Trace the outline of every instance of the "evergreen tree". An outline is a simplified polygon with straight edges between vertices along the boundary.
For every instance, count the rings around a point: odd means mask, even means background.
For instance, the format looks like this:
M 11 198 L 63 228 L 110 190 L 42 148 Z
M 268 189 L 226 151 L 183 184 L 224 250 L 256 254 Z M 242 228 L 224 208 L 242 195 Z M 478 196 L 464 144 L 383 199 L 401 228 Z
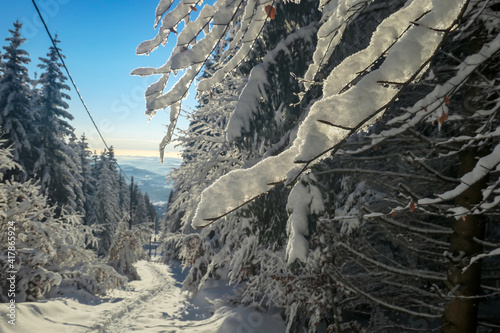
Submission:
M 31 103 L 32 93 L 30 87 L 31 81 L 28 76 L 28 71 L 26 66 L 30 61 L 28 53 L 20 48 L 25 41 L 21 36 L 20 31 L 23 25 L 17 21 L 14 24 L 15 30 L 9 30 L 12 36 L 5 40 L 11 43 L 3 48 L 6 52 L 2 55 L 1 68 L 2 75 L 0 78 L 0 125 L 3 129 L 3 136 L 7 139 L 13 150 L 14 159 L 23 167 L 12 172 L 17 172 L 20 180 L 27 180 L 28 174 L 32 174 L 33 160 L 33 141 L 37 136 L 38 130 L 35 124 L 36 117 Z
M 131 182 L 129 186 L 129 204 L 128 208 L 129 214 L 129 229 L 131 229 L 135 222 L 135 212 L 137 208 L 137 196 L 136 191 L 138 191 L 138 187 L 135 185 L 133 176 L 131 176 Z
M 38 67 L 44 70 L 37 82 L 40 86 L 40 94 L 35 103 L 39 116 L 38 123 L 39 133 L 36 144 L 37 158 L 34 169 L 35 177 L 39 179 L 42 189 L 47 191 L 49 200 L 54 204 L 71 212 L 76 212 L 78 208 L 78 196 L 75 192 L 75 188 L 81 188 L 81 181 L 78 177 L 79 173 L 78 162 L 75 158 L 73 149 L 66 143 L 74 134 L 74 128 L 67 122 L 74 118 L 67 110 L 69 105 L 63 100 L 71 98 L 64 91 L 70 88 L 64 83 L 66 79 L 61 70 L 62 66 L 58 61 L 58 50 L 51 45 L 47 58 L 40 58 L 41 62 Z M 56 38 L 55 43 L 60 42 Z
M 109 265 L 115 268 L 117 272 L 128 277 L 129 281 L 135 280 L 139 280 L 140 278 L 135 268 L 132 264 L 141 258 L 142 251 L 142 240 L 137 229 L 130 230 L 127 226 L 126 220 L 121 220 L 117 225 L 109 252 L 109 256 L 108 261 Z
M 60 295 L 67 291 L 72 292 L 79 289 L 80 292 L 103 295 L 112 288 L 119 288 L 126 283 L 126 278 L 120 275 L 111 267 L 99 262 L 92 251 L 85 249 L 87 242 L 92 241 L 91 229 L 83 226 L 79 216 L 63 214 L 57 217 L 55 213 L 56 207 L 49 205 L 46 196 L 42 195 L 40 187 L 31 181 L 22 183 L 8 180 L 0 182 L 0 238 L 2 242 L 0 248 L 1 268 L 0 297 L 1 301 L 8 301 L 7 294 L 9 289 L 8 271 L 16 271 L 16 302 L 33 301 L 50 296 Z M 3 180 L 6 170 L 20 166 L 12 160 L 13 156 L 8 149 L 1 147 L 0 152 L 0 180 Z M 9 239 L 14 231 L 16 235 L 16 260 L 12 259 Z M 8 267 L 9 263 L 14 265 L 14 269 Z
M 497 300 L 498 266 L 498 227 L 494 217 L 498 215 L 498 69 L 498 4 L 487 1 L 444 2 L 430 1 L 319 1 L 315 3 L 220 1 L 201 11 L 197 19 L 180 28 L 178 11 L 190 11 L 187 3 L 180 2 L 167 14 L 167 6 L 158 6 L 156 24 L 163 22 L 156 38 L 138 45 L 138 53 L 149 53 L 178 30 L 177 47 L 162 68 L 138 68 L 132 73 L 140 76 L 162 74 L 160 79 L 146 91 L 146 111 L 152 118 L 159 109 L 170 107 L 170 124 L 161 149 L 170 141 L 188 87 L 205 64 L 207 69 L 197 87 L 201 106 L 193 113 L 190 128 L 179 138 L 185 149 L 183 165 L 172 174 L 175 189 L 165 222 L 164 241 L 167 256 L 179 257 L 191 268 L 183 286 L 195 291 L 225 268 L 231 283 L 245 282 L 240 300 L 257 307 L 263 306 L 284 308 L 288 332 L 338 332 L 396 330 L 442 330 L 446 332 L 473 332 L 478 326 L 497 327 L 495 319 L 487 314 Z M 166 91 L 169 74 L 187 69 L 173 88 Z M 230 81 L 243 74 L 245 83 L 232 91 Z M 477 319 L 481 309 L 487 321 Z M 223 101 L 226 111 L 216 101 Z
M 80 144 L 77 140 L 76 136 L 73 134 L 69 137 L 67 153 L 68 151 L 68 156 L 74 163 L 76 173 L 73 175 L 76 182 L 72 184 L 73 191 L 75 195 L 75 212 L 82 216 L 86 216 L 85 205 L 86 197 L 84 193 L 84 180 L 83 169 L 84 167 L 82 163 L 87 162 L 81 158 L 80 151 Z
M 84 210 L 85 214 L 83 220 L 85 225 L 94 225 L 98 223 L 97 214 L 97 207 L 98 207 L 96 195 L 97 187 L 97 181 L 93 174 L 92 158 L 92 154 L 90 150 L 88 150 L 88 143 L 84 133 L 77 143 L 76 148 L 75 149 L 80 160 L 82 180 L 82 190 L 84 197 Z
M 144 197 L 142 193 L 139 189 L 137 184 L 135 184 L 136 190 L 133 192 L 135 192 L 137 205 L 134 214 L 134 225 L 146 224 L 150 222 L 148 218 L 148 213 L 145 200 L 144 201 Z
M 145 224 L 156 221 L 156 211 L 154 207 L 150 202 L 148 194 L 143 195 L 137 183 L 134 182 L 134 178 L 132 175 L 130 184 L 127 189 L 124 187 L 123 189 L 126 193 L 128 200 L 128 209 L 130 216 L 128 224 L 130 229 L 141 224 Z
M 155 225 L 155 231 L 157 231 L 156 227 L 157 219 L 157 214 L 156 209 L 154 205 L 151 201 L 148 193 L 145 193 L 144 196 L 144 200 L 147 213 L 148 219 L 149 222 L 153 222 Z
M 498 153 L 498 141 L 491 133 L 499 128 L 496 113 L 498 95 L 492 87 L 498 85 L 498 48 L 490 48 L 498 42 L 499 27 L 492 28 L 489 22 L 496 11 L 495 7 L 484 2 L 471 4 L 462 25 L 445 40 L 442 47 L 443 52 L 434 59 L 426 76 L 419 82 L 412 83 L 387 115 L 372 128 L 373 132 L 361 135 L 354 141 L 346 143 L 340 164 L 330 167 L 331 174 L 341 175 L 350 169 L 366 176 L 348 176 L 359 181 L 361 177 L 379 197 L 352 205 L 353 212 L 344 217 L 343 226 L 354 220 L 351 237 L 341 236 L 331 251 L 338 254 L 337 267 L 350 266 L 350 270 L 337 270 L 342 274 L 337 278 L 367 302 L 359 301 L 357 306 L 366 308 L 366 302 L 371 304 L 376 321 L 372 323 L 372 330 L 378 326 L 393 327 L 400 325 L 430 330 L 442 327 L 442 332 L 468 332 L 484 330 L 499 323 L 486 313 L 495 301 L 497 289 L 492 283 L 498 280 L 498 258 L 494 256 L 499 233 L 495 217 L 498 212 L 498 192 L 490 192 L 498 183 L 498 177 L 491 171 L 499 159 L 489 160 Z M 400 316 L 391 314 L 396 311 L 402 312 L 407 319 L 403 323 Z M 365 175 L 377 174 L 376 180 Z M 384 279 L 372 279 L 382 275 Z
M 96 199 L 97 197 L 98 207 L 97 216 L 101 229 L 99 235 L 100 241 L 98 251 L 100 255 L 107 255 L 111 246 L 113 236 L 118 224 L 122 217 L 123 211 L 119 205 L 119 189 L 113 149 L 111 148 L 110 150 L 103 153 L 100 157 L 98 171 Z
M 119 194 L 119 205 L 123 210 L 127 211 L 129 207 L 130 195 L 129 187 L 126 182 L 125 176 L 121 171 L 118 176 Z

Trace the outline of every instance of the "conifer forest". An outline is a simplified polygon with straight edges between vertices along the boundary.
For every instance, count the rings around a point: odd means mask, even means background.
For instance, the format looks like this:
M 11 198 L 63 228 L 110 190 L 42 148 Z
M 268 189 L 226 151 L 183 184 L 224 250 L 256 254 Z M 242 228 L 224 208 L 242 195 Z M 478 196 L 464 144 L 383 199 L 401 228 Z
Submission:
M 23 25 L 15 21 L 0 53 L 0 266 L 1 331 L 9 328 L 6 308 L 15 292 L 16 320 L 21 322 L 29 304 L 53 304 L 67 298 L 96 302 L 97 325 L 82 321 L 83 332 L 273 332 L 302 333 L 391 332 L 500 333 L 500 0 L 160 0 L 151 9 L 152 34 L 136 47 L 136 54 L 148 56 L 171 44 L 172 52 L 158 68 L 146 57 L 140 58 L 143 66 L 131 70 L 131 76 L 150 77 L 155 81 L 146 88 L 143 112 L 151 119 L 166 122 L 165 136 L 158 146 L 161 161 L 168 143 L 181 147 L 181 164 L 164 178 L 172 187 L 166 211 L 161 217 L 140 185 L 121 171 L 112 146 L 101 152 L 91 151 L 85 135 L 77 138 L 68 101 L 70 85 L 63 69 L 64 42 L 55 38 L 46 55 L 35 59 L 23 49 Z M 117 291 L 137 296 L 114 296 L 119 304 L 109 312 L 98 310 Z M 37 62 L 38 74 L 34 77 L 26 68 L 31 61 Z M 185 108 L 186 98 L 196 98 L 196 108 Z M 178 312 L 154 312 L 167 304 Z M 189 120 L 187 129 L 177 126 L 180 118 Z

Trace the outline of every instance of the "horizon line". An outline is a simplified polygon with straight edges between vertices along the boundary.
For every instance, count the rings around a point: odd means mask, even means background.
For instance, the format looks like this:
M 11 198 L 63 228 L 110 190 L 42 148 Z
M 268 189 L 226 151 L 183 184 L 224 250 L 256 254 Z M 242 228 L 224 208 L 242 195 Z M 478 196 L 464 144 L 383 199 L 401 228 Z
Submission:
M 159 161 L 159 154 L 158 150 L 144 150 L 122 149 L 114 149 L 115 156 L 120 157 L 157 157 Z M 164 158 L 171 158 L 182 159 L 182 153 L 174 151 L 165 151 Z M 97 151 L 101 151 L 104 149 L 99 149 L 89 148 L 89 150 L 97 152 Z

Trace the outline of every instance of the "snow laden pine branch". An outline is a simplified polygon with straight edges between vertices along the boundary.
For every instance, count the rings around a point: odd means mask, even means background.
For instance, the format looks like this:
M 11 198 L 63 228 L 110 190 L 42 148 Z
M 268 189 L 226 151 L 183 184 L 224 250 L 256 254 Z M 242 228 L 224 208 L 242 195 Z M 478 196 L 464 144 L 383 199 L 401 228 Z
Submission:
M 204 191 L 193 223 L 194 227 L 201 227 L 223 216 L 271 189 L 278 183 L 284 182 L 291 183 L 308 167 L 324 154 L 335 149 L 350 135 L 373 122 L 375 117 L 397 98 L 402 88 L 416 78 L 433 57 L 447 33 L 456 23 L 464 9 L 462 1 L 455 1 L 444 6 L 432 1 L 420 1 L 410 3 L 384 20 L 373 35 L 370 44 L 363 50 L 347 58 L 330 73 L 323 85 L 323 97 L 312 105 L 308 115 L 299 127 L 297 137 L 290 148 L 276 156 L 268 157 L 249 169 L 236 170 L 224 176 Z M 380 60 L 384 61 L 379 68 L 363 76 L 359 72 L 366 73 L 375 62 Z M 326 123 L 335 124 L 329 127 Z M 212 198 L 220 198 L 216 202 Z
M 258 197 L 280 183 L 292 184 L 305 169 L 311 166 L 324 154 L 336 150 L 350 135 L 374 122 L 388 106 L 397 99 L 403 88 L 419 76 L 433 57 L 450 30 L 457 25 L 469 2 L 456 0 L 445 2 L 424 0 L 420 1 L 410 1 L 381 22 L 364 49 L 348 57 L 329 72 L 323 84 L 322 97 L 310 106 L 306 117 L 299 126 L 294 140 L 288 148 L 278 155 L 265 158 L 250 168 L 235 170 L 220 178 L 203 192 L 193 222 L 193 227 L 202 227 L 224 216 Z M 213 6 L 204 4 L 195 21 L 190 21 L 197 2 L 181 1 L 175 8 L 168 12 L 170 1 L 162 1 L 156 11 L 156 25 L 165 12 L 159 32 L 155 39 L 142 43 L 136 53 L 146 54 L 152 51 L 161 43 L 166 43 L 169 34 L 177 34 L 177 44 L 166 64 L 158 68 L 138 68 L 131 73 L 142 76 L 160 74 L 160 79 L 146 90 L 147 114 L 151 117 L 160 109 L 170 107 L 170 124 L 166 135 L 160 146 L 161 152 L 171 139 L 180 110 L 182 100 L 201 69 L 216 48 L 223 45 L 227 37 L 233 37 L 217 62 L 212 76 L 201 81 L 198 86 L 199 92 L 208 92 L 241 64 L 252 50 L 266 23 L 272 19 L 269 8 L 275 5 L 274 1 L 217 0 Z M 291 31 L 290 38 L 308 39 L 314 33 L 318 42 L 311 64 L 304 77 L 306 82 L 314 79 L 333 53 L 349 23 L 370 1 L 340 0 L 328 2 L 320 2 L 319 9 L 324 15 L 318 26 Z M 253 107 L 245 107 L 234 113 L 229 122 L 228 140 L 236 140 L 247 126 L 246 118 L 251 118 L 255 111 Z M 259 84 L 265 83 L 267 64 L 273 61 L 273 50 L 269 54 L 269 59 L 263 58 L 262 63 L 255 66 L 245 91 L 249 92 L 251 84 L 257 87 L 254 94 L 257 99 L 265 97 Z M 168 92 L 163 93 L 170 75 L 179 70 L 186 71 Z M 176 33 L 182 19 L 186 23 L 181 32 Z M 279 47 L 286 52 L 287 38 Z M 261 76 L 256 74 L 257 69 L 264 71 Z M 239 96 L 248 99 L 248 92 Z M 309 89 L 311 84 L 305 84 L 305 89 Z
M 383 142 L 396 137 L 407 131 L 412 131 L 419 124 L 426 122 L 437 122 L 440 130 L 444 121 L 459 121 L 465 119 L 458 115 L 450 115 L 449 105 L 455 93 L 459 91 L 481 67 L 493 59 L 500 51 L 500 35 L 487 43 L 476 53 L 467 57 L 457 66 L 455 75 L 445 82 L 437 85 L 433 90 L 411 107 L 405 110 L 403 114 L 388 121 L 390 128 L 368 136 L 370 142 L 354 150 L 346 150 L 338 153 L 352 155 L 370 150 Z M 437 194 L 435 198 L 418 198 L 417 203 L 421 206 L 428 206 L 453 200 L 475 183 L 496 169 L 500 162 L 500 146 L 496 145 L 488 155 L 479 158 L 473 170 L 459 178 L 446 177 L 431 168 L 411 152 L 409 154 L 412 160 L 420 164 L 427 169 L 435 176 L 443 180 L 453 183 L 459 183 L 454 188 L 443 193 Z M 457 218 L 463 217 L 469 214 L 481 214 L 500 204 L 500 198 L 494 195 L 500 185 L 500 180 L 486 188 L 483 192 L 483 201 L 470 211 L 465 209 L 451 209 L 449 216 Z M 477 142 L 497 138 L 500 134 L 500 128 L 491 128 L 485 125 L 480 127 L 474 135 L 464 135 L 450 138 L 444 141 L 433 143 L 437 146 L 444 146 L 455 143 L 461 144 L 465 147 Z M 481 108 L 477 110 L 471 118 L 476 119 L 496 113 L 500 106 L 500 102 L 495 101 L 493 106 L 487 110 Z M 404 210 L 404 207 L 397 207 L 393 210 Z M 407 175 L 416 179 L 419 175 Z M 327 172 L 334 172 L 337 170 L 330 170 Z M 364 170 L 357 170 L 358 173 Z M 489 202 L 490 197 L 494 198 Z M 494 79 L 491 84 L 495 83 Z
M 163 152 L 166 146 L 171 140 L 180 113 L 182 100 L 186 98 L 190 87 L 218 45 L 224 42 L 231 26 L 239 24 L 241 19 L 240 31 L 246 30 L 238 50 L 236 54 L 232 54 L 231 60 L 207 82 L 200 82 L 199 91 L 209 90 L 218 83 L 230 72 L 247 56 L 260 33 L 267 19 L 267 15 L 264 9 L 265 5 L 270 5 L 273 1 L 259 1 L 259 7 L 256 6 L 256 1 L 247 2 L 242 16 L 241 9 L 245 2 L 241 0 L 228 1 L 218 0 L 213 6 L 205 4 L 195 21 L 189 21 L 192 12 L 197 12 L 196 6 L 197 2 L 183 1 L 172 10 L 165 15 L 158 33 L 154 39 L 141 43 L 136 50 L 137 54 L 148 54 L 162 44 L 166 44 L 170 33 L 177 34 L 178 25 L 184 20 L 185 25 L 182 31 L 178 34 L 176 46 L 167 62 L 159 68 L 138 68 L 132 71 L 131 75 L 147 76 L 157 74 L 161 75 L 160 79 L 148 87 L 146 94 L 146 114 L 151 118 L 155 116 L 157 110 L 170 107 L 170 123 L 165 136 L 160 145 L 160 157 L 163 162 Z M 181 77 L 168 92 L 163 93 L 169 79 L 170 74 L 185 69 L 184 73 Z M 163 1 L 157 6 L 155 28 L 158 24 L 161 16 L 170 8 L 171 1 Z M 227 57 L 237 47 L 232 42 L 223 57 Z

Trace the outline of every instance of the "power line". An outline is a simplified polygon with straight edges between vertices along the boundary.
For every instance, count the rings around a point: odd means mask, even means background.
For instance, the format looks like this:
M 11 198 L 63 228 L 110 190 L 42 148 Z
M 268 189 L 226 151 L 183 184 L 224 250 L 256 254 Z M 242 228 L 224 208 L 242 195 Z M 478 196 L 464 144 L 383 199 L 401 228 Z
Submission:
M 68 76 L 79 98 L 87 113 L 99 135 L 107 150 L 110 151 L 110 149 L 107 144 L 105 140 L 93 118 L 87 106 L 68 69 L 64 60 L 64 59 L 60 53 L 55 41 L 52 36 L 44 19 L 35 1 L 36 0 L 31 0 L 39 16 L 50 39 Z M 123 174 L 124 174 L 126 178 L 130 180 L 126 174 L 115 159 L 115 163 Z

